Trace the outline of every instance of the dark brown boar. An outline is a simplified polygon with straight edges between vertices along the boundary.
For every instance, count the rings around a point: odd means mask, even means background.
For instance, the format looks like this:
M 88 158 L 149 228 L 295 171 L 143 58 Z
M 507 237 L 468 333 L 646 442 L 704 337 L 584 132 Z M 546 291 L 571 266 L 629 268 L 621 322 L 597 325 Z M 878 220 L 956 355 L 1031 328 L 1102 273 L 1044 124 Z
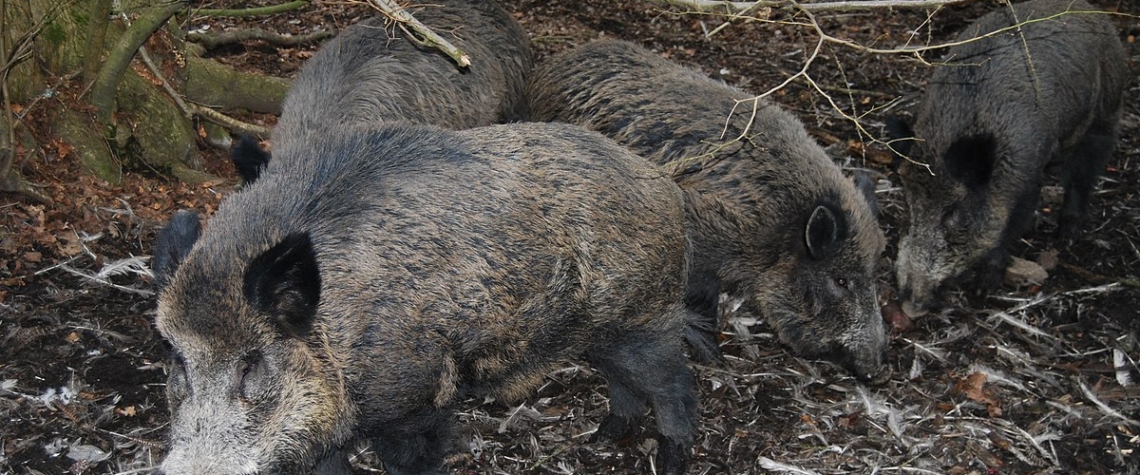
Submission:
M 751 100 L 752 95 L 670 62 L 630 42 L 596 41 L 550 59 L 533 70 L 527 93 L 533 120 L 560 120 L 594 129 L 630 148 L 652 162 L 676 172 L 675 180 L 686 193 L 687 210 L 694 255 L 685 303 L 704 318 L 689 329 L 716 328 L 717 304 L 721 292 L 741 296 L 773 325 L 781 340 L 803 355 L 833 358 L 862 379 L 880 380 L 890 374 L 885 365 L 888 342 L 876 299 L 875 266 L 885 242 L 865 198 L 805 131 L 800 121 L 770 102 Z
M 896 269 L 904 312 L 919 317 L 937 304 L 939 289 L 972 275 L 978 289 L 1000 288 L 1002 274 L 1010 259 L 1007 247 L 1033 226 L 1040 188 L 1049 162 L 1058 163 L 1066 198 L 1059 217 L 1061 233 L 1072 237 L 1087 209 L 1089 196 L 1117 141 L 1121 101 L 1127 73 L 1122 46 L 1108 18 L 1081 0 L 1041 0 L 1003 6 L 975 21 L 956 38 L 962 42 L 1026 21 L 1021 27 L 949 48 L 945 65 L 940 65 L 930 80 L 912 130 L 903 123 L 894 122 L 893 138 L 918 138 L 912 141 L 899 141 L 897 148 L 914 162 L 903 161 L 899 170 L 910 211 L 909 231 L 900 241 Z
M 442 459 L 457 446 L 452 407 L 462 397 L 485 394 L 508 400 L 526 395 L 557 362 L 581 356 L 609 379 L 611 412 L 598 429 L 599 436 L 620 437 L 636 426 L 649 404 L 655 412 L 658 431 L 657 470 L 669 474 L 683 474 L 692 443 L 696 402 L 681 338 L 687 318 L 683 300 L 687 248 L 682 194 L 669 177 L 602 135 L 562 124 L 514 124 L 458 131 L 405 124 L 326 127 L 276 149 L 273 165 L 243 191 L 225 199 L 199 239 L 185 214 L 177 217 L 155 254 L 177 257 L 166 261 L 156 323 L 175 355 L 167 390 L 172 411 L 170 449 L 161 467 L 166 474 L 310 473 L 344 469 L 343 447 L 360 438 L 370 439 L 389 474 L 442 474 Z
M 463 129 L 525 119 L 524 87 L 533 59 L 528 36 L 513 17 L 493 0 L 444 0 L 419 2 L 406 8 L 419 20 L 472 57 L 471 66 L 460 68 L 453 59 L 433 47 L 422 46 L 408 39 L 403 29 L 380 17 L 367 19 L 350 27 L 328 42 L 307 62 L 294 80 L 284 102 L 282 114 L 273 134 L 274 145 L 301 136 L 303 130 L 341 124 L 402 121 L 458 129 Z M 234 149 L 233 160 L 246 183 L 269 163 L 269 155 L 259 148 L 239 148 Z

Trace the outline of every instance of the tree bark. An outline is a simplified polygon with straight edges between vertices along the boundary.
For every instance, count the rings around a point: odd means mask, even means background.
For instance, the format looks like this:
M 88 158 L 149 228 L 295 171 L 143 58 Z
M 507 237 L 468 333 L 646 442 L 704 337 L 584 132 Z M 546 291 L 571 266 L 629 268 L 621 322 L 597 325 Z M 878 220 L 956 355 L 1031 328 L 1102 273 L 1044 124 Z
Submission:
M 46 127 L 19 130 L 22 138 L 66 145 L 67 156 L 104 181 L 120 181 L 124 167 L 157 170 L 189 183 L 219 180 L 199 169 L 198 135 L 194 121 L 204 119 L 227 125 L 231 131 L 265 133 L 265 129 L 229 119 L 210 108 L 241 109 L 264 113 L 278 113 L 289 84 L 287 80 L 242 72 L 187 51 L 181 30 L 168 19 L 188 6 L 187 0 L 123 0 L 124 15 L 109 17 L 113 0 L 0 0 L 0 43 L 0 50 L 10 53 L 23 44 L 26 61 L 11 61 L 0 54 L 2 97 L 0 104 L 19 104 L 20 120 L 10 115 L 9 107 L 0 112 L 0 191 L 17 191 L 43 200 L 20 174 L 22 155 L 43 149 L 34 143 L 14 144 L 13 130 L 24 126 L 23 114 L 46 119 L 25 121 Z M 139 53 L 141 45 L 154 35 L 168 35 L 158 42 L 172 45 L 172 55 L 151 55 L 158 67 L 146 66 Z
M 141 45 L 176 13 L 186 7 L 186 1 L 175 1 L 177 2 L 161 3 L 157 6 L 153 7 L 136 21 L 119 40 L 115 47 L 110 53 L 106 62 L 100 69 L 91 92 L 91 100 L 97 111 L 97 118 L 102 122 L 110 124 L 114 110 L 115 91 L 127 68 Z

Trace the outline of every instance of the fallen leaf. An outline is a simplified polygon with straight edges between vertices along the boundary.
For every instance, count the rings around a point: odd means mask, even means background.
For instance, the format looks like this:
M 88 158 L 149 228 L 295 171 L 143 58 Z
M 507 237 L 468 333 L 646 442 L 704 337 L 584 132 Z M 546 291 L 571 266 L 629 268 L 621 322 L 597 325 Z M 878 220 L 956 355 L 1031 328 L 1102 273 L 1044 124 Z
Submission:
M 66 158 L 70 154 L 74 147 L 68 144 L 60 141 L 57 145 L 57 151 L 60 158 Z
M 881 314 L 885 322 L 889 324 L 891 327 L 899 332 L 905 332 L 910 330 L 914 327 L 913 320 L 906 315 L 902 310 L 899 304 L 895 301 L 891 301 L 881 307 Z
M 31 251 L 24 253 L 23 258 L 26 261 L 32 263 L 39 263 L 42 259 L 42 253 L 34 251 Z
M 136 414 L 136 410 L 135 406 L 131 405 L 124 408 L 115 408 L 115 412 L 119 415 L 127 417 L 134 417 Z

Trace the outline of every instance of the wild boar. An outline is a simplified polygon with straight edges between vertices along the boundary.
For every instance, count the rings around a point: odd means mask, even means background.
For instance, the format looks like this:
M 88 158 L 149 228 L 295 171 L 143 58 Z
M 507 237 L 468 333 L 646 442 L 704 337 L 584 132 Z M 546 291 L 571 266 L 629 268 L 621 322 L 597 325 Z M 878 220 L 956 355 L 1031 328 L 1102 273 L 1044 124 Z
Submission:
M 446 0 L 421 3 L 407 9 L 420 21 L 467 53 L 473 59 L 470 66 L 461 69 L 452 59 L 433 47 L 420 45 L 408 39 L 404 30 L 382 18 L 367 19 L 348 28 L 323 46 L 304 66 L 293 82 L 284 102 L 282 114 L 273 134 L 274 143 L 302 136 L 301 131 L 341 123 L 403 121 L 455 129 L 463 129 L 525 119 L 524 92 L 526 77 L 534 62 L 528 36 L 510 13 L 491 0 Z M 256 179 L 256 173 L 268 165 L 271 156 L 262 149 L 234 148 L 233 161 L 245 183 Z
M 534 61 L 527 35 L 511 15 L 491 0 L 444 0 L 407 8 L 415 17 L 467 53 L 474 63 L 462 69 L 453 60 L 434 48 L 419 45 L 407 39 L 403 30 L 381 18 L 371 18 L 352 26 L 327 43 L 307 62 L 292 84 L 273 135 L 275 146 L 284 140 L 302 137 L 301 130 L 355 122 L 404 121 L 456 129 L 462 129 L 524 119 L 526 111 L 524 92 L 526 77 Z
M 172 413 L 169 451 L 161 467 L 166 474 L 309 473 L 344 469 L 342 449 L 357 439 L 369 439 L 390 474 L 438 474 L 444 457 L 458 445 L 452 408 L 463 397 L 489 394 L 506 401 L 526 395 L 558 361 L 581 356 L 609 379 L 611 412 L 597 430 L 600 437 L 617 438 L 636 428 L 648 405 L 655 411 L 658 432 L 657 469 L 666 474 L 683 474 L 692 447 L 696 401 L 681 334 L 688 318 L 683 303 L 687 250 L 682 193 L 666 174 L 599 134 L 564 124 L 512 124 L 458 131 L 408 124 L 360 124 L 315 130 L 304 140 L 291 140 L 274 149 L 274 165 L 241 192 L 227 198 L 196 241 L 197 221 L 180 214 L 160 239 L 156 254 L 166 256 L 155 325 L 173 349 L 168 394 Z
M 911 160 L 901 162 L 899 173 L 910 210 L 909 231 L 901 238 L 895 268 L 904 312 L 918 317 L 937 305 L 939 290 L 972 275 L 978 289 L 999 288 L 1010 257 L 1007 247 L 1033 226 L 1040 188 L 1049 162 L 1058 163 L 1066 198 L 1058 216 L 1062 235 L 1073 236 L 1088 207 L 1088 198 L 1116 143 L 1122 96 L 1127 73 L 1122 45 L 1108 19 L 1082 0 L 1038 0 L 1001 7 L 973 22 L 955 41 L 977 40 L 948 48 L 945 64 L 935 70 L 916 113 L 913 130 L 901 121 L 891 124 L 892 138 L 913 140 L 894 141 L 896 149 Z M 1026 22 L 1017 28 L 1009 28 L 1019 21 Z
M 674 174 L 684 193 L 694 255 L 685 303 L 702 317 L 686 334 L 706 359 L 709 343 L 694 335 L 718 325 L 717 304 L 721 292 L 742 297 L 772 325 L 782 341 L 803 356 L 833 358 L 861 379 L 879 381 L 890 375 L 886 363 L 887 338 L 876 297 L 875 266 L 886 242 L 864 197 L 806 132 L 798 120 L 774 104 L 670 62 L 636 44 L 603 39 L 548 59 L 533 70 L 527 92 L 533 120 L 559 120 L 599 131 Z

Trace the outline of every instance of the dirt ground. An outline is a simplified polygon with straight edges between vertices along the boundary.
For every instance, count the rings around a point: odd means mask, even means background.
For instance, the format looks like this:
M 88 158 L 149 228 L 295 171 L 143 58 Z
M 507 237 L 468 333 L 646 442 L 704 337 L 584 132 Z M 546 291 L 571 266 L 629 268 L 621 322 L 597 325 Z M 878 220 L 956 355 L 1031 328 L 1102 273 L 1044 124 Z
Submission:
M 691 474 L 791 473 L 795 474 L 900 473 L 935 474 L 1140 473 L 1140 286 L 1140 81 L 1133 79 L 1126 93 L 1122 137 L 1098 190 L 1083 234 L 1072 244 L 1053 239 L 1055 223 L 1049 200 L 1043 202 L 1036 229 L 1018 243 L 1014 254 L 1050 268 L 1043 284 L 1000 289 L 981 302 L 955 293 L 947 310 L 894 331 L 889 359 L 895 376 L 883 386 L 865 387 L 832 364 L 796 358 L 752 315 L 724 310 L 724 362 L 696 366 L 702 411 Z M 163 458 L 168 416 L 164 395 L 166 347 L 153 328 L 153 285 L 145 269 L 155 232 L 175 209 L 190 208 L 209 214 L 237 181 L 222 151 L 202 145 L 207 169 L 227 179 L 193 188 L 149 170 L 129 170 L 121 185 L 110 185 L 82 176 L 63 144 L 45 141 L 25 153 L 24 172 L 56 201 L 48 207 L 0 194 L 0 473 L 145 473 Z M 776 10 L 766 22 L 681 12 L 643 1 L 569 0 L 505 0 L 543 56 L 604 35 L 637 41 L 670 58 L 755 93 L 770 91 L 802 68 L 818 37 L 800 18 Z M 652 473 L 653 441 L 643 435 L 613 444 L 588 441 L 607 406 L 603 379 L 588 367 L 566 363 L 530 399 L 512 402 L 473 400 L 460 405 L 458 419 L 471 452 L 453 460 L 455 474 Z M 877 169 L 884 228 L 891 242 L 880 269 L 884 298 L 894 286 L 890 267 L 906 206 L 886 155 L 846 117 L 857 117 L 866 133 L 881 135 L 884 116 L 913 110 L 931 68 L 911 56 L 871 54 L 851 47 L 827 44 L 807 70 L 820 90 L 799 79 L 772 93 L 771 99 L 797 114 L 809 129 L 845 166 Z M 971 19 L 1000 5 L 996 0 L 980 0 L 938 11 L 892 10 L 817 14 L 823 32 L 880 48 L 946 40 Z M 191 18 L 186 28 L 220 31 L 254 25 L 294 34 L 345 26 L 370 13 L 360 5 L 317 1 L 302 10 L 258 19 Z M 313 48 L 284 49 L 252 41 L 213 50 L 210 56 L 246 69 L 287 77 L 295 73 Z M 1134 72 L 1140 71 L 1140 1 L 1094 0 L 1096 6 L 1125 15 L 1114 16 Z M 357 473 L 383 472 L 372 453 L 362 447 L 353 458 Z M 248 7 L 279 2 L 222 0 L 204 7 Z M 271 126 L 275 118 L 245 115 L 241 118 Z

